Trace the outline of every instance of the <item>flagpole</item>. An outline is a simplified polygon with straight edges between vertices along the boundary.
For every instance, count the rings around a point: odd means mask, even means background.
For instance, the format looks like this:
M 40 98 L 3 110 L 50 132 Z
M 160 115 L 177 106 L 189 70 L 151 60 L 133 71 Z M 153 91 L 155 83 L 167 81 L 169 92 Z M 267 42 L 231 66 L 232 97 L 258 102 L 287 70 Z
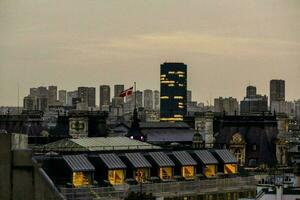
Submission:
M 134 82 L 134 109 L 136 109 L 136 82 Z

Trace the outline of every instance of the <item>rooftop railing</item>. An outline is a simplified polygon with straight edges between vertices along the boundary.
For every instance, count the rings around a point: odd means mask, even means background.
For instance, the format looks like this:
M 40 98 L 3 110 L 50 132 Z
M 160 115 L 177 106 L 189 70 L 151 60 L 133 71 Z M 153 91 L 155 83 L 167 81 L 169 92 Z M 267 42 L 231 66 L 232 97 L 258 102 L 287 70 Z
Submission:
M 126 185 L 111 187 L 95 187 L 73 188 L 60 187 L 60 192 L 69 200 L 77 200 L 82 199 L 86 200 L 113 199 L 123 199 L 128 196 L 129 193 L 133 192 L 137 193 L 142 191 L 147 194 L 151 194 L 150 193 L 156 197 L 179 197 L 191 195 L 212 194 L 218 193 L 235 192 L 251 191 L 255 191 L 257 182 L 255 180 L 253 176 L 249 177 L 239 177 L 219 179 L 200 180 L 194 181 L 169 182 L 165 183 L 154 183 L 138 185 Z

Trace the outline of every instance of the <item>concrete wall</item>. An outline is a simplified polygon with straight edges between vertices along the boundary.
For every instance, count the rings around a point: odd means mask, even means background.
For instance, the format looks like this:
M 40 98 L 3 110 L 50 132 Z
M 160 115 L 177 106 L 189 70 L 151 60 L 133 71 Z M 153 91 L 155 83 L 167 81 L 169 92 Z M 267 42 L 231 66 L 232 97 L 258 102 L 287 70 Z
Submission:
M 9 134 L 0 134 L 0 199 L 3 200 L 10 200 L 11 198 L 11 184 L 12 186 L 11 177 L 12 173 L 11 172 L 12 159 L 11 146 L 11 135 Z
M 22 139 L 24 135 L 20 136 L 16 136 L 16 134 L 0 134 L 0 200 L 62 200 L 64 199 L 57 190 L 52 182 L 49 178 L 39 166 L 36 162 L 32 160 L 32 151 L 28 149 L 24 149 L 26 145 L 24 146 Z

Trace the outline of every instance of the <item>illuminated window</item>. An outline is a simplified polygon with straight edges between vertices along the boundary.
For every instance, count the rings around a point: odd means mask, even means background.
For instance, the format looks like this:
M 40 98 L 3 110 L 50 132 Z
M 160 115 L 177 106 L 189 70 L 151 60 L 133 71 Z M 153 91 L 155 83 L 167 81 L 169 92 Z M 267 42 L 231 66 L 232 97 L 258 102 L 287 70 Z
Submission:
M 108 176 L 109 182 L 113 185 L 120 185 L 124 183 L 125 181 L 125 171 L 123 170 L 109 170 L 108 172 Z
M 175 71 L 169 71 L 168 74 L 175 74 Z
M 159 79 L 162 81 L 163 81 L 166 79 L 164 78 Z
M 195 170 L 194 166 L 183 166 L 182 169 L 182 175 L 184 178 L 189 180 L 194 179 L 195 175 Z
M 172 117 L 174 118 L 160 118 L 161 121 L 183 121 L 183 118 L 178 118 Z
M 177 84 L 181 87 L 184 87 L 184 84 Z
M 176 85 L 172 84 L 168 84 L 169 87 L 174 87 Z
M 178 105 L 183 105 L 183 103 L 182 102 L 178 102 Z
M 163 74 L 159 77 L 167 77 L 165 76 L 167 75 Z
M 185 107 L 180 105 L 179 104 L 178 108 L 183 109 Z
M 174 115 L 175 118 L 182 118 L 184 116 L 180 115 Z
M 174 96 L 174 99 L 183 99 L 183 97 L 181 96 Z
M 204 171 L 205 176 L 208 177 L 212 177 L 216 176 L 216 165 L 206 165 Z
M 181 71 L 177 71 L 176 74 L 185 74 L 185 72 Z
M 167 96 L 161 96 L 160 99 L 169 99 L 169 97 Z
M 172 81 L 164 80 L 165 81 L 161 81 L 161 83 L 170 84 L 174 84 L 175 82 L 176 81 Z
M 143 182 L 149 178 L 149 169 L 147 168 L 138 168 L 137 170 L 136 168 L 135 175 L 135 180 L 140 183 L 141 182 Z
M 224 167 L 224 174 L 236 174 L 237 172 L 237 165 L 235 164 L 225 164 Z
M 73 185 L 76 187 L 80 187 L 85 185 L 89 185 L 90 183 L 90 182 L 83 172 L 74 172 L 73 175 Z
M 160 178 L 163 180 L 170 179 L 172 178 L 172 174 L 173 172 L 172 167 L 162 167 L 161 166 L 160 171 L 159 175 L 160 173 Z
M 185 77 L 185 75 L 180 74 L 177 76 L 181 77 Z

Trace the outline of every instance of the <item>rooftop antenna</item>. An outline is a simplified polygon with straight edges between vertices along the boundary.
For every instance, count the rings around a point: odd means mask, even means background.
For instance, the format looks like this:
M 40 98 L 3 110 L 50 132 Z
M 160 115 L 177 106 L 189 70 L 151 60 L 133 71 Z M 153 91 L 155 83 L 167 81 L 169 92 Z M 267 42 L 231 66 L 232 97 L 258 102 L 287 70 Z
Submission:
M 19 86 L 20 88 L 19 84 L 19 80 L 17 83 L 17 105 L 18 103 L 17 107 L 18 105 L 17 111 L 18 109 L 18 114 L 20 114 L 19 107 L 20 109 L 19 104 Z

